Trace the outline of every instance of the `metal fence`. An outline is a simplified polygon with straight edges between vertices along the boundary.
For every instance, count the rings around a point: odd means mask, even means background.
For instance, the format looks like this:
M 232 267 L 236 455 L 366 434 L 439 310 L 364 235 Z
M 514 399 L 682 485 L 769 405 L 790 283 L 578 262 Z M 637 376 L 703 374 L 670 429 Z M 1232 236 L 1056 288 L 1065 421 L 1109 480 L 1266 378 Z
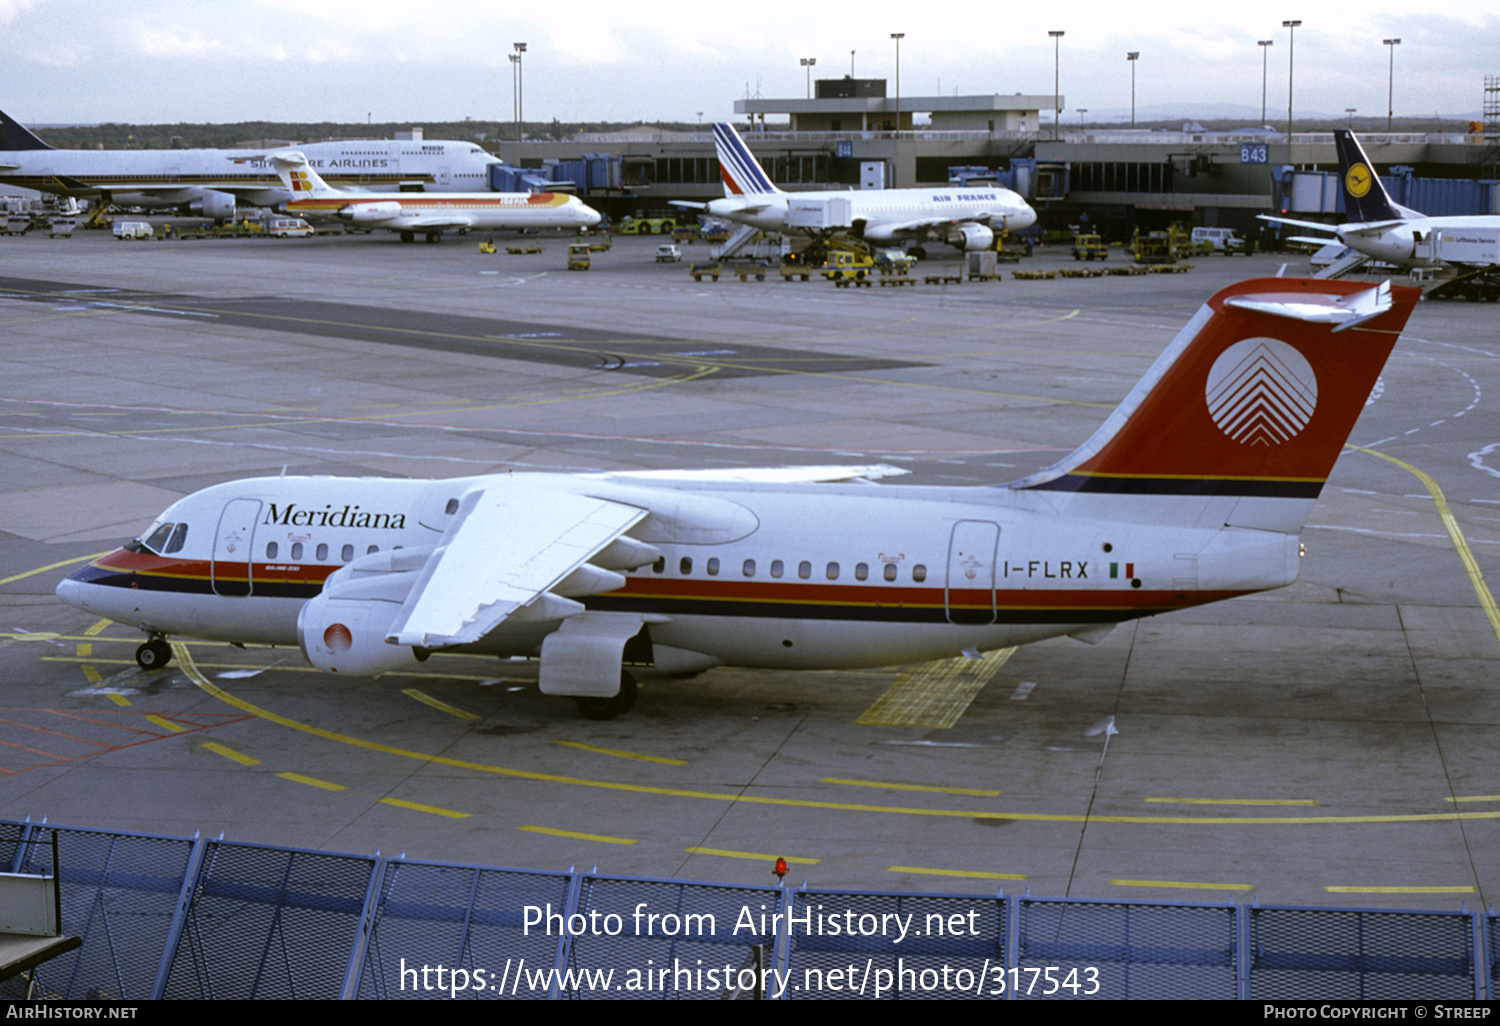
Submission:
M 1500 991 L 1500 916 L 1472 911 L 1428 912 L 1060 899 L 1010 895 L 951 895 L 792 889 L 458 865 L 0 820 L 0 871 L 50 873 L 50 840 L 58 838 L 64 932 L 84 939 L 81 947 L 38 968 L 37 994 L 54 999 L 235 998 L 514 998 L 1021 999 L 1232 998 L 1247 999 L 1487 999 Z M 0 985 L 0 997 L 20 996 L 16 980 Z

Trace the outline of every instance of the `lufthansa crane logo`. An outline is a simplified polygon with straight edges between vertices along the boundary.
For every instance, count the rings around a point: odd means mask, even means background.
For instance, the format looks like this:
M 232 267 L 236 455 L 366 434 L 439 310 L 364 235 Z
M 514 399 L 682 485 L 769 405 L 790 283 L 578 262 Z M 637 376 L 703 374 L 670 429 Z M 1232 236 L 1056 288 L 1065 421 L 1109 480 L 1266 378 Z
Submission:
M 1231 439 L 1245 445 L 1279 445 L 1298 435 L 1311 420 L 1317 401 L 1317 379 L 1309 362 L 1291 345 L 1276 339 L 1260 337 L 1241 340 L 1223 351 L 1208 373 L 1205 394 L 1208 411 L 1215 424 Z
M 1370 191 L 1373 181 L 1373 174 L 1365 163 L 1359 162 L 1350 167 L 1345 176 L 1345 187 L 1350 196 L 1360 200 Z

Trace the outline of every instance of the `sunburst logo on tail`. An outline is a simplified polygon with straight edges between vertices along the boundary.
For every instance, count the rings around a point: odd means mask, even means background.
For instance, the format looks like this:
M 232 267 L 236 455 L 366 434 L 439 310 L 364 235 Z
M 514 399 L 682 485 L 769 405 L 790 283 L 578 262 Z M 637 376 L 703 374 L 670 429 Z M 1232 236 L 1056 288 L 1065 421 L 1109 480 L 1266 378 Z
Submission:
M 1311 420 L 1317 401 L 1317 378 L 1309 362 L 1290 344 L 1271 338 L 1247 338 L 1231 346 L 1218 357 L 1208 375 L 1205 392 L 1208 410 L 1216 425 L 1230 438 L 1244 445 L 1278 445 L 1298 435 Z

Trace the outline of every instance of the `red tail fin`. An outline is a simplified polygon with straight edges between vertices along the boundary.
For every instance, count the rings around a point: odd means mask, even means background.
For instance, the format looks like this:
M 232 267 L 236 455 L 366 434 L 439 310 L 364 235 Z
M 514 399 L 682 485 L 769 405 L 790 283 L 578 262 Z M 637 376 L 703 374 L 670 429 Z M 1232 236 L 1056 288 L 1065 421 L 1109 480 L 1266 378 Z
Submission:
M 1314 499 L 1320 491 L 1419 295 L 1419 289 L 1332 280 L 1258 279 L 1228 287 L 1211 298 L 1092 438 L 1061 462 L 1012 486 L 1057 491 L 1125 495 Z M 1268 523 L 1260 526 L 1296 530 L 1302 520 L 1294 524 Z

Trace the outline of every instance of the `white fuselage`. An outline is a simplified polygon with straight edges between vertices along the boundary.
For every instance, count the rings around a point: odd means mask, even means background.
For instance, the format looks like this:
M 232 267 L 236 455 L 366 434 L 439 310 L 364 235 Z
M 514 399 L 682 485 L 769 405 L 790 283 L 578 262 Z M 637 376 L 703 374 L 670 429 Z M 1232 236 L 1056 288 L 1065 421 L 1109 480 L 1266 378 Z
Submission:
M 1500 215 L 1420 217 L 1375 231 L 1356 223 L 1333 227 L 1344 245 L 1371 258 L 1403 268 L 1453 264 L 1459 266 L 1493 266 L 1500 262 Z
M 262 150 L 238 149 L 130 150 L 102 151 L 41 149 L 0 151 L 0 182 L 44 192 L 85 197 L 108 195 L 115 205 L 176 209 L 201 198 L 204 191 L 233 193 L 242 204 L 270 207 L 291 198 Z M 488 185 L 488 168 L 499 160 L 472 142 L 446 141 L 353 140 L 307 144 L 299 148 L 329 184 L 347 188 L 395 190 L 404 183 L 417 184 L 427 191 L 480 190 Z
M 587 608 L 647 615 L 658 667 L 669 670 L 720 665 L 816 668 L 881 665 L 954 656 L 1065 634 L 1096 635 L 1117 621 L 1287 584 L 1296 576 L 1296 538 L 1271 532 L 1161 527 L 1109 518 L 1119 500 L 1100 496 L 1093 515 L 1058 517 L 1040 494 L 997 487 L 952 488 L 858 484 L 677 486 L 621 478 L 556 475 L 546 486 L 654 510 L 630 535 L 661 552 L 658 561 L 626 573 L 626 587 L 586 598 Z M 298 613 L 333 571 L 370 552 L 433 547 L 444 535 L 460 495 L 488 480 L 414 481 L 323 478 L 263 478 L 215 486 L 175 503 L 143 537 L 154 549 L 118 550 L 62 583 L 58 596 L 91 612 L 159 634 L 281 645 L 298 644 Z M 506 622 L 468 650 L 503 655 L 535 655 L 557 621 Z M 163 525 L 187 525 L 174 552 Z
M 574 196 L 560 193 L 450 193 L 444 194 L 374 193 L 364 194 L 344 191 L 334 196 L 315 196 L 286 202 L 286 213 L 302 216 L 335 216 L 351 224 L 402 231 L 422 231 L 449 228 L 476 229 L 575 228 L 593 226 L 601 220 L 600 214 Z
M 793 227 L 788 218 L 793 201 L 802 204 L 836 201 L 849 203 L 849 226 L 862 227 L 862 237 L 874 243 L 932 236 L 947 237 L 943 225 L 954 226 L 971 222 L 984 223 L 996 230 L 1019 231 L 1035 223 L 1036 213 L 1017 193 L 997 186 L 965 188 L 862 190 L 748 194 L 709 201 L 708 213 L 766 230 L 782 231 Z

